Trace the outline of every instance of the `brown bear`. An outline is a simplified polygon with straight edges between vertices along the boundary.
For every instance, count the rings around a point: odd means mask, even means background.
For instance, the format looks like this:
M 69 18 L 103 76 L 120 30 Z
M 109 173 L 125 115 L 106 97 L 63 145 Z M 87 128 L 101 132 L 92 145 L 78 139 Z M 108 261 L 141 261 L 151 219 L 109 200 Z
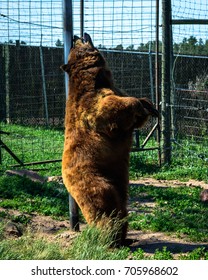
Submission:
M 62 162 L 62 173 L 64 183 L 67 189 L 79 206 L 88 224 L 95 224 L 102 227 L 106 227 L 112 223 L 114 216 L 123 221 L 127 216 L 127 207 L 129 159 L 129 155 L 131 150 L 133 130 L 144 125 L 150 115 L 158 117 L 158 112 L 147 98 L 139 98 L 125 96 L 122 91 L 117 89 L 114 85 L 110 70 L 107 68 L 105 60 L 97 48 L 95 48 L 89 35 L 86 32 L 83 39 L 74 35 L 74 44 L 68 57 L 68 63 L 60 67 L 69 74 L 69 88 L 68 97 L 66 105 L 65 126 L 65 138 Z M 126 236 L 127 230 L 127 221 L 122 226 L 120 233 L 116 236 L 118 242 L 123 242 Z

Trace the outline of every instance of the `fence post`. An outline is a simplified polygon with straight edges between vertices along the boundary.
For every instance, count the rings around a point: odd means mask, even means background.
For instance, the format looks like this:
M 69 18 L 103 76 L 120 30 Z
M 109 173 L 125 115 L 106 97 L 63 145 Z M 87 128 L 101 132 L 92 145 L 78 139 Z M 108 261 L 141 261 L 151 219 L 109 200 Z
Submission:
M 171 113 L 170 111 L 171 119 L 171 138 L 174 139 L 175 139 L 176 135 L 176 120 L 175 111 L 176 97 L 175 84 L 174 77 L 175 65 L 173 49 L 173 39 L 172 28 L 172 24 L 171 22 L 170 31 L 170 44 L 171 42 L 170 49 L 170 65 L 171 83 L 170 99 L 171 107 Z M 171 20 L 172 22 L 172 11 L 170 12 Z
M 40 54 L 40 61 L 41 69 L 42 85 L 43 97 L 44 101 L 45 115 L 45 122 L 48 127 L 49 123 L 48 108 L 47 95 L 46 88 L 45 73 L 43 57 L 42 43 L 39 48 Z
M 6 114 L 5 112 L 6 118 L 6 122 L 9 123 L 10 123 L 10 79 L 9 75 L 10 71 L 9 67 L 10 65 L 10 51 L 9 44 L 5 44 L 4 48 L 5 66 L 5 90 L 6 94 L 5 101 L 6 109 L 5 107 Z
M 82 37 L 84 33 L 84 1 L 82 0 L 80 0 L 80 36 Z
M 156 0 L 156 26 L 155 43 L 156 41 L 155 48 L 155 100 L 156 108 L 159 112 L 160 96 L 160 88 L 159 69 L 159 28 L 159 17 L 160 5 L 159 7 L 160 1 L 158 0 Z M 157 133 L 158 151 L 158 161 L 160 167 L 161 165 L 161 145 L 160 122 L 160 118 L 158 118 L 157 121 Z
M 152 61 L 152 44 L 150 41 L 149 46 L 149 50 L 148 54 L 149 62 L 149 68 L 150 78 L 150 82 L 151 98 L 153 103 L 155 103 L 154 90 L 153 76 Z
M 73 23 L 72 4 L 72 0 L 63 0 L 63 15 L 64 41 L 64 62 L 67 63 L 68 59 L 69 51 L 73 44 Z M 68 95 L 68 76 L 65 72 L 65 85 L 66 99 Z
M 171 33 L 171 0 L 162 0 L 162 81 L 161 104 L 161 146 L 162 150 L 161 159 L 163 164 L 169 164 L 171 160 L 171 119 L 170 112 L 171 114 L 170 105 L 170 92 L 171 88 L 170 85 L 171 81 L 170 62 L 170 55 Z
M 72 46 L 73 42 L 73 25 L 72 4 L 72 0 L 63 0 L 63 9 L 64 29 L 64 57 L 65 63 L 67 63 L 69 51 Z M 78 206 L 76 202 L 70 194 L 69 195 L 69 205 L 70 225 L 72 230 L 79 231 L 79 221 Z M 68 75 L 65 74 L 65 83 L 66 99 L 68 95 Z
M 71 229 L 75 231 L 79 231 L 79 215 L 78 206 L 76 202 L 73 197 L 69 194 L 69 209 L 70 221 L 70 225 Z

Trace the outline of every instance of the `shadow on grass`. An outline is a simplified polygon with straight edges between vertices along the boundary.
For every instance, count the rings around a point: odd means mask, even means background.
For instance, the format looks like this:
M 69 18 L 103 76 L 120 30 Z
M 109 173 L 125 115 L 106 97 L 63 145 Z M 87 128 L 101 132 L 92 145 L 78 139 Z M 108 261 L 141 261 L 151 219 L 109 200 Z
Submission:
M 185 242 L 182 240 L 175 240 L 169 236 L 165 236 L 165 234 L 159 233 L 145 233 L 138 231 L 136 235 L 138 236 L 135 236 L 135 232 L 130 231 L 128 235 L 128 238 L 132 239 L 135 241 L 129 247 L 132 252 L 136 251 L 139 247 L 141 249 L 145 252 L 143 253 L 154 254 L 156 250 L 158 250 L 162 251 L 165 246 L 168 252 L 169 251 L 174 254 L 179 253 L 187 253 L 192 251 L 198 248 L 203 248 L 208 251 L 208 243 L 199 243 Z

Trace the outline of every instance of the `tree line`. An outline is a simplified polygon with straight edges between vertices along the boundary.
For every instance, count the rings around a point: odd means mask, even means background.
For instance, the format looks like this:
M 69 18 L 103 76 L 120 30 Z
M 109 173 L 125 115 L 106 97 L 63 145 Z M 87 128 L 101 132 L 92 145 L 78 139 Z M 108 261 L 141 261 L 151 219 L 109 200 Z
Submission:
M 208 40 L 203 41 L 203 39 L 202 38 L 198 39 L 194 36 L 190 36 L 189 38 L 184 37 L 182 41 L 183 42 L 174 42 L 173 45 L 173 52 L 176 54 L 199 55 L 206 56 L 208 55 Z M 147 52 L 151 51 L 154 52 L 156 48 L 156 42 L 154 39 L 153 41 L 149 41 L 146 43 L 140 43 L 140 44 L 137 48 L 132 44 L 127 47 L 125 47 L 121 44 L 120 44 L 115 47 L 111 48 L 107 48 L 103 45 L 99 44 L 97 47 L 100 49 L 118 50 L 122 51 L 123 50 L 132 51 Z M 63 47 L 64 43 L 59 39 L 58 38 L 55 44 L 58 47 Z M 162 43 L 163 42 L 159 41 L 159 52 L 162 52 Z M 27 45 L 27 43 L 21 40 L 20 45 Z M 7 43 L 11 44 L 15 44 L 15 42 L 11 40 Z
M 200 38 L 198 41 L 197 38 L 193 36 L 191 36 L 188 38 L 184 37 L 182 41 L 183 42 L 174 42 L 173 45 L 173 52 L 179 54 L 200 55 L 208 55 L 208 40 L 204 41 Z M 156 48 L 156 41 L 149 41 L 146 43 L 140 43 L 140 44 L 136 49 L 133 44 L 128 46 L 129 47 L 124 48 L 122 44 L 117 45 L 115 48 L 111 48 L 109 49 L 118 50 L 136 51 L 143 52 L 147 52 L 152 51 L 154 52 Z M 162 52 L 162 43 L 163 42 L 159 41 L 159 52 Z M 98 44 L 98 48 L 103 49 L 108 49 L 104 46 Z

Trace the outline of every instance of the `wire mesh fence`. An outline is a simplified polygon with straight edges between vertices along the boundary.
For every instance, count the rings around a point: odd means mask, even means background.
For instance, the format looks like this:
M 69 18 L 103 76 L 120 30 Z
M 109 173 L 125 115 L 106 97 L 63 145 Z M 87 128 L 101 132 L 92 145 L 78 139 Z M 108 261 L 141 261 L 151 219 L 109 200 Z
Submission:
M 63 49 L 63 31 L 62 8 L 62 1 L 55 0 L 43 1 L 24 1 L 2 0 L 0 4 L 0 81 L 0 117 L 1 125 L 0 129 L 1 145 L 1 170 L 16 165 L 20 165 L 33 162 L 49 161 L 61 158 L 63 137 L 63 119 L 65 108 L 65 89 L 63 75 L 59 67 L 64 62 Z M 60 162 L 54 166 L 55 170 L 60 169 Z M 61 132 L 54 128 L 62 128 Z
M 2 163 L 15 165 L 20 163 L 16 160 L 25 163 L 61 158 L 63 136 L 53 128 L 63 128 L 63 123 L 65 103 L 64 80 L 59 67 L 64 61 L 63 54 L 62 1 L 19 1 L 3 0 L 1 4 L 1 27 L 2 31 L 0 36 L 1 66 L 1 122 L 1 138 L 4 144 L 15 154 L 16 158 L 3 147 L 1 157 Z M 150 42 L 154 41 L 155 33 L 155 1 L 140 2 L 127 0 L 123 1 L 94 1 L 83 1 L 84 7 L 84 25 L 85 31 L 91 34 L 95 44 L 103 53 L 107 60 L 112 71 L 117 85 L 132 95 L 139 96 L 144 95 L 154 98 L 154 65 L 154 59 L 153 55 L 154 47 Z M 74 34 L 80 34 L 80 1 L 73 0 L 73 12 Z M 146 52 L 143 53 L 144 41 L 147 45 Z M 47 133 L 51 137 L 46 137 Z
M 180 1 L 172 0 L 172 16 L 173 24 L 172 28 L 173 32 L 173 45 L 174 59 L 172 80 L 174 85 L 175 95 L 173 102 L 173 111 L 175 120 L 173 128 L 173 144 L 174 152 L 177 156 L 180 149 L 181 156 L 185 154 L 190 157 L 201 159 L 206 164 L 208 160 L 208 81 L 208 43 L 207 39 L 208 23 L 208 2 L 199 0 Z
M 1 0 L 0 5 L 0 84 L 1 158 L 2 168 L 17 164 L 40 161 L 50 161 L 54 166 L 54 173 L 60 174 L 60 162 L 53 162 L 61 158 L 63 143 L 63 125 L 65 106 L 65 95 L 64 76 L 60 69 L 60 65 L 64 62 L 62 0 L 43 0 L 27 1 Z M 96 47 L 100 49 L 112 70 L 116 85 L 132 96 L 145 96 L 156 102 L 156 75 L 155 68 L 156 32 L 161 24 L 161 7 L 162 1 L 146 0 L 137 1 L 129 0 L 109 0 L 105 1 L 91 0 L 80 1 L 73 0 L 73 33 L 80 35 L 83 23 L 84 30 L 90 34 Z M 208 42 L 206 38 L 207 30 L 207 15 L 208 5 L 206 0 L 190 0 L 186 1 L 172 0 L 173 44 L 174 57 L 172 82 L 175 95 L 171 105 L 174 113 L 174 120 L 172 130 L 173 152 L 185 153 L 189 156 L 191 151 L 203 158 L 208 158 L 207 151 L 207 145 L 208 123 L 207 119 L 208 81 Z M 157 162 L 157 151 L 142 153 L 142 156 L 151 161 Z M 141 133 L 147 135 L 154 123 L 150 123 Z M 190 19 L 199 20 L 194 23 L 185 24 L 178 21 Z M 159 51 L 162 51 L 161 30 L 159 36 Z M 158 27 L 156 21 L 158 4 L 160 9 Z M 17 159 L 8 152 L 7 147 L 16 155 Z M 161 56 L 159 56 L 159 67 L 161 70 Z M 155 137 L 154 139 L 149 145 L 155 145 Z M 187 140 L 191 143 L 187 151 Z M 81 11 L 81 3 L 84 7 L 82 15 Z M 161 82 L 159 78 L 159 87 Z
M 38 46 L 42 45 L 51 47 L 56 45 L 57 40 L 63 40 L 63 36 L 62 32 L 63 28 L 62 19 L 62 1 L 58 0 L 36 0 L 32 1 L 28 0 L 26 1 L 20 0 L 2 0 L 0 4 L 1 18 L 0 16 L 1 24 L 1 28 L 0 43 L 14 43 L 17 41 L 24 45 L 33 46 Z

